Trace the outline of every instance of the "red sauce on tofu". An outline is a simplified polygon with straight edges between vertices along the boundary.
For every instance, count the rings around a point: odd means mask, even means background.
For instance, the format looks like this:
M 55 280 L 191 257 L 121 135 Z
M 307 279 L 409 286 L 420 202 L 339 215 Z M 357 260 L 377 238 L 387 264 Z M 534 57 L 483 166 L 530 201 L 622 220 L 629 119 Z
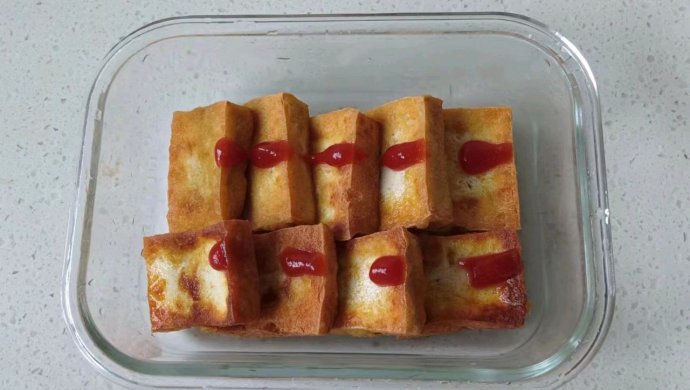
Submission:
M 522 272 L 523 266 L 521 260 L 519 250 L 513 249 L 504 252 L 460 259 L 458 264 L 465 268 L 467 272 L 470 284 L 473 288 L 481 288 L 504 282 L 511 278 L 516 276 Z
M 313 154 L 309 156 L 309 161 L 313 164 L 327 164 L 336 167 L 340 167 L 360 161 L 366 157 L 366 155 L 357 149 L 353 143 L 341 143 L 329 146 L 328 148 L 318 153 Z
M 305 251 L 291 247 L 286 247 L 281 253 L 280 260 L 283 271 L 288 277 L 297 277 L 307 275 L 318 276 L 322 276 L 326 274 L 326 268 L 324 255 L 320 253 L 316 252 Z
M 214 244 L 209 253 L 209 262 L 212 267 L 217 270 L 222 271 L 227 269 L 227 253 L 225 243 L 224 241 L 219 241 L 215 244 Z
M 293 151 L 291 146 L 287 141 L 284 140 L 280 141 L 263 142 L 255 145 L 251 152 L 251 163 L 258 168 L 271 168 L 290 158 Z
M 483 141 L 472 140 L 467 142 L 462 145 L 458 153 L 459 164 L 463 171 L 469 174 L 478 174 L 483 173 L 503 164 L 511 162 L 513 157 L 513 147 L 512 143 L 505 143 L 495 144 Z
M 391 146 L 384 153 L 382 157 L 382 164 L 390 169 L 397 171 L 403 170 L 409 167 L 424 161 L 426 157 L 426 151 L 424 139 L 420 139 L 415 141 L 403 143 Z
M 383 256 L 378 258 L 373 262 L 369 272 L 369 276 L 372 282 L 379 286 L 395 286 L 403 284 L 405 280 L 405 262 L 403 256 Z
M 217 140 L 215 147 L 215 160 L 218 167 L 225 168 L 237 166 L 245 162 L 248 158 L 247 153 L 240 145 L 230 140 L 229 138 L 224 137 Z

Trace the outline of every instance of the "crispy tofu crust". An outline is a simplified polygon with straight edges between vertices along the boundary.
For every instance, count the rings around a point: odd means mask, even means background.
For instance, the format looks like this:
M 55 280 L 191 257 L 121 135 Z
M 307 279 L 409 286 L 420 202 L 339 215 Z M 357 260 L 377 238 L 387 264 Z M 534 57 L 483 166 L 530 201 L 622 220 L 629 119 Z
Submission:
M 309 150 L 309 114 L 307 105 L 289 93 L 281 93 L 262 97 L 247 102 L 245 106 L 251 109 L 254 115 L 256 129 L 253 141 L 253 145 L 263 142 L 287 140 L 294 152 L 287 161 L 270 168 L 258 168 L 253 166 L 249 167 L 250 189 L 247 211 L 255 231 L 269 231 L 289 226 L 316 223 L 317 219 L 311 169 L 303 157 Z
M 422 330 L 426 319 L 424 307 L 424 281 L 421 249 L 416 238 L 403 228 L 395 228 L 388 231 L 376 233 L 348 241 L 339 251 L 339 270 L 338 274 L 339 298 L 339 306 L 332 333 L 359 336 L 368 336 L 382 334 L 405 336 L 418 335 Z M 406 269 L 404 284 L 381 287 L 372 282 L 368 274 L 374 261 L 381 256 L 404 256 Z
M 514 159 L 509 163 L 498 166 L 484 173 L 471 176 L 462 170 L 458 161 L 458 152 L 464 143 L 471 140 L 477 140 L 495 143 L 512 143 L 512 109 L 508 107 L 490 107 L 486 108 L 456 108 L 443 110 L 446 134 L 446 154 L 453 208 L 454 224 L 468 230 L 484 231 L 501 229 L 520 230 L 520 214 L 515 163 Z
M 148 283 L 148 298 L 152 331 L 171 331 L 196 326 L 228 326 L 245 323 L 255 320 L 259 313 L 259 293 L 257 267 L 255 262 L 250 222 L 241 220 L 228 220 L 201 230 L 157 235 L 144 238 L 144 247 L 142 253 L 146 263 Z M 224 241 L 228 260 L 227 270 L 221 271 L 212 268 L 209 262 L 209 253 L 214 245 L 220 241 Z
M 452 207 L 450 199 L 444 156 L 444 130 L 441 100 L 430 96 L 415 96 L 396 100 L 368 111 L 366 114 L 382 124 L 381 154 L 390 147 L 397 144 L 423 139 L 426 147 L 426 160 L 402 171 L 395 171 L 381 166 L 380 230 L 387 230 L 397 226 L 408 227 L 440 229 L 450 226 L 452 219 Z
M 307 336 L 326 334 L 330 330 L 337 307 L 337 264 L 334 239 L 331 230 L 325 225 L 319 224 L 287 228 L 254 236 L 255 250 L 259 274 L 261 297 L 261 314 L 257 321 L 245 325 L 216 331 L 248 337 Z M 285 274 L 280 263 L 280 254 L 288 246 L 304 251 L 323 253 L 326 267 L 325 276 L 305 275 L 291 278 Z
M 464 258 L 499 253 L 514 249 L 520 250 L 520 246 L 515 231 L 504 230 L 442 237 L 443 236 L 420 235 L 424 256 L 424 269 L 426 281 L 426 293 L 425 304 L 427 319 L 423 334 L 428 335 L 450 333 L 464 329 L 515 328 L 523 325 L 528 309 L 528 304 L 524 281 L 524 272 L 504 282 L 484 288 L 474 288 L 469 285 L 467 273 L 458 263 L 459 259 Z
M 249 109 L 226 101 L 222 101 L 209 106 L 197 108 L 188 112 L 177 112 L 173 114 L 171 138 L 169 150 L 168 202 L 169 207 L 167 216 L 170 232 L 176 232 L 200 229 L 227 219 L 239 218 L 243 211 L 245 200 L 247 184 L 245 175 L 246 163 L 234 167 L 220 168 L 215 163 L 215 145 L 220 138 L 226 137 L 247 150 L 250 146 L 254 129 L 252 116 Z
M 357 151 L 363 153 L 364 157 L 355 163 L 337 167 L 326 164 L 316 164 L 313 169 L 319 220 L 330 227 L 337 241 L 345 241 L 359 234 L 368 234 L 377 231 L 379 224 L 379 167 L 380 129 L 378 123 L 351 107 L 313 117 L 310 122 L 311 136 L 311 153 L 318 153 L 335 144 L 348 143 L 354 144 Z

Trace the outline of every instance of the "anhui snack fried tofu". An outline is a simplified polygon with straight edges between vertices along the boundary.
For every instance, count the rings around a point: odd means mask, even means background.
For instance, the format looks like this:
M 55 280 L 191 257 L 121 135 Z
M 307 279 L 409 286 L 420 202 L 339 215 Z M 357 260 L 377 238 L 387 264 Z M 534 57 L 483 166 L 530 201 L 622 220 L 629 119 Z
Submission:
M 259 293 L 257 269 L 252 242 L 251 226 L 248 221 L 232 220 L 222 222 L 202 230 L 164 234 L 144 238 L 143 256 L 146 262 L 148 283 L 148 298 L 152 331 L 171 331 L 196 326 L 228 326 L 247 323 L 256 319 L 259 313 Z
M 453 332 L 467 328 L 473 329 L 496 328 L 515 328 L 523 325 L 528 309 L 527 296 L 525 290 L 523 265 L 520 253 L 520 246 L 515 232 L 504 230 L 442 237 L 426 235 L 421 236 L 424 256 L 424 270 L 426 281 L 426 304 L 427 322 L 424 329 L 424 334 L 436 334 Z
M 417 96 L 399 99 L 368 111 L 367 115 L 381 123 L 382 127 L 381 149 L 382 153 L 380 207 L 380 230 L 387 230 L 396 227 L 407 227 L 441 229 L 449 226 L 452 221 L 452 211 L 444 155 L 444 130 L 442 110 L 442 101 L 430 96 Z
M 209 106 L 197 108 L 188 112 L 175 112 L 173 116 L 171 138 L 169 150 L 168 201 L 168 212 L 167 216 L 170 232 L 176 232 L 201 229 L 221 221 L 240 217 L 244 209 L 247 185 L 246 178 L 247 154 L 250 147 L 254 129 L 252 115 L 249 109 L 226 101 L 222 101 Z
M 289 93 L 280 93 L 255 99 L 245 104 L 254 114 L 256 128 L 251 155 L 248 214 L 255 231 L 268 231 L 290 226 L 316 223 L 317 219 L 311 169 L 305 158 L 309 151 L 309 115 L 307 105 Z
M 339 300 L 338 312 L 332 333 L 362 336 L 382 334 L 404 336 L 413 336 L 421 333 L 425 321 L 424 298 L 424 281 L 421 251 L 416 237 L 402 228 L 395 228 L 388 231 L 371 234 L 348 241 L 339 252 L 339 268 L 338 272 Z
M 316 116 L 311 118 L 311 145 L 313 170 L 319 221 L 331 227 L 336 241 L 347 240 L 358 234 L 367 234 L 375 232 L 379 225 L 379 165 L 380 131 L 378 123 L 354 109 L 348 108 Z
M 254 236 L 256 258 L 259 272 L 261 299 L 261 312 L 259 320 L 248 325 L 227 330 L 230 333 L 247 336 L 279 336 L 298 335 L 305 336 L 326 334 L 330 330 L 337 307 L 337 264 L 334 239 L 327 225 L 319 224 L 287 228 Z
M 443 110 L 446 134 L 446 153 L 454 218 L 454 224 L 467 230 L 486 231 L 502 229 L 520 230 L 520 212 L 515 163 L 513 154 L 512 111 L 510 107 L 489 107 L 487 108 L 461 108 L 447 109 Z

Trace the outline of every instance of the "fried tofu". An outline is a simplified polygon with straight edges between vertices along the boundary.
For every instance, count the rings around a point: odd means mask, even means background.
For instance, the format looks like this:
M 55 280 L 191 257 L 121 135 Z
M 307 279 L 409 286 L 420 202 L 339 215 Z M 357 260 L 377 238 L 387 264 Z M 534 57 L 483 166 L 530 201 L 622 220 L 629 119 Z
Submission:
M 309 114 L 307 105 L 289 93 L 281 93 L 251 100 L 244 105 L 251 109 L 254 115 L 256 128 L 253 144 L 254 148 L 266 142 L 287 141 L 289 148 L 288 159 L 268 168 L 260 168 L 252 164 L 249 169 L 250 185 L 248 215 L 255 231 L 269 231 L 289 226 L 316 223 L 317 219 L 311 169 L 304 157 L 309 151 Z
M 318 224 L 287 228 L 254 236 L 256 258 L 259 274 L 261 297 L 261 312 L 259 320 L 245 326 L 224 330 L 238 335 L 259 337 L 296 335 L 305 336 L 326 334 L 330 330 L 337 307 L 337 264 L 334 239 L 331 231 L 326 225 Z
M 424 335 L 449 333 L 464 329 L 515 328 L 523 325 L 528 309 L 528 305 L 519 243 L 515 231 L 504 230 L 443 237 L 426 235 L 421 236 L 424 256 L 424 271 L 426 280 L 425 303 L 427 322 L 424 329 Z
M 209 106 L 197 108 L 188 112 L 175 112 L 173 116 L 169 155 L 168 196 L 168 212 L 167 216 L 170 232 L 177 232 L 201 229 L 221 221 L 240 217 L 244 208 L 247 184 L 245 175 L 247 165 L 245 161 L 229 166 L 218 166 L 215 159 L 216 146 L 220 139 L 225 138 L 239 148 L 242 154 L 250 148 L 254 130 L 252 114 L 249 109 L 226 101 L 222 101 Z
M 313 170 L 319 221 L 331 227 L 336 241 L 345 241 L 359 234 L 368 234 L 377 231 L 379 224 L 379 167 L 380 129 L 378 123 L 352 108 L 348 108 L 312 117 L 310 122 L 311 140 L 311 150 L 314 161 Z M 332 155 L 332 147 L 348 146 L 347 152 L 351 153 L 353 162 L 345 165 L 318 163 Z M 339 155 L 342 160 L 344 152 Z
M 484 231 L 503 229 L 520 230 L 520 212 L 515 163 L 512 154 L 512 111 L 510 107 L 489 107 L 487 108 L 456 108 L 443 110 L 445 126 L 446 153 L 451 195 L 453 206 L 454 224 L 467 230 Z M 482 141 L 499 148 L 506 148 L 508 153 L 501 163 L 479 173 L 467 173 L 460 163 L 460 149 L 469 141 Z M 491 155 L 485 152 L 477 155 Z
M 228 220 L 201 230 L 157 235 L 144 238 L 143 256 L 146 261 L 148 285 L 148 298 L 152 331 L 173 331 L 195 326 L 229 326 L 254 321 L 259 315 L 259 297 L 258 276 L 252 241 L 251 225 L 248 221 Z
M 452 221 L 452 208 L 447 180 L 447 176 L 444 158 L 444 130 L 442 110 L 442 101 L 430 96 L 416 96 L 399 99 L 368 111 L 367 115 L 381 123 L 382 127 L 381 151 L 382 155 L 392 146 L 415 141 L 422 141 L 424 149 L 423 161 L 402 170 L 394 170 L 385 166 L 381 166 L 380 203 L 380 230 L 387 230 L 396 227 L 407 227 L 441 229 L 450 225 Z
M 371 234 L 348 241 L 339 251 L 338 288 L 339 306 L 332 333 L 359 336 L 368 336 L 380 334 L 404 336 L 419 335 L 425 323 L 424 296 L 424 281 L 421 249 L 415 236 L 408 232 L 403 228 L 395 228 L 388 231 Z M 378 284 L 373 281 L 376 273 L 386 276 L 391 283 L 387 284 Z M 387 267 L 377 266 L 382 260 L 393 260 L 392 267 L 389 261 Z M 403 274 L 396 272 L 395 265 L 403 267 L 396 270 Z

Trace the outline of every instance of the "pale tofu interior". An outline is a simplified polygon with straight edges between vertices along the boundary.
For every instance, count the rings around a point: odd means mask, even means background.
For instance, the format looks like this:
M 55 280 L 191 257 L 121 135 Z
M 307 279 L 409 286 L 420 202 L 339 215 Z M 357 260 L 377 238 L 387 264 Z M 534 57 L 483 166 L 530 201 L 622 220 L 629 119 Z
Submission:
M 191 295 L 184 292 L 179 288 L 179 282 L 183 263 L 174 263 L 169 261 L 166 257 L 158 255 L 150 263 L 149 268 L 150 290 L 159 292 L 156 294 L 150 294 L 149 300 L 156 303 L 154 307 L 177 313 L 179 316 L 190 317 L 193 301 Z
M 182 159 L 183 163 L 183 168 L 185 172 L 188 188 L 192 189 L 193 188 L 198 199 L 213 199 L 214 195 L 217 196 L 218 191 L 217 184 L 217 173 L 203 168 L 207 162 L 202 161 L 201 157 L 197 154 L 191 152 Z
M 318 201 L 319 218 L 321 223 L 330 225 L 346 219 L 347 215 L 347 207 L 337 207 L 339 203 L 336 200 L 338 195 L 342 190 L 341 186 L 346 186 L 347 175 L 343 174 L 341 168 L 335 167 L 325 164 L 320 164 L 315 167 L 314 172 L 316 184 L 316 190 Z
M 410 216 L 409 221 L 399 220 L 398 224 L 402 226 L 410 226 L 418 222 L 418 216 L 424 216 L 429 212 L 426 203 L 426 190 L 425 171 L 426 167 L 424 163 L 420 163 L 401 171 L 396 171 L 383 166 L 381 169 L 380 199 L 381 205 L 381 212 L 382 216 L 387 216 L 400 215 L 402 219 L 405 216 Z M 385 226 L 389 228 L 393 226 Z
M 165 284 L 161 294 L 155 294 L 150 297 L 155 303 L 156 307 L 174 313 L 182 317 L 192 317 L 194 304 L 199 305 L 207 310 L 214 319 L 221 321 L 228 316 L 227 299 L 229 292 L 226 276 L 224 272 L 213 269 L 208 260 L 208 254 L 216 241 L 209 239 L 204 239 L 194 249 L 173 255 L 160 250 L 149 263 L 149 277 L 154 283 Z M 199 300 L 195 303 L 191 291 L 181 287 L 184 283 L 183 278 L 196 281 L 199 289 Z
M 272 228 L 271 221 L 276 225 L 292 222 L 291 220 L 281 221 L 276 221 L 274 216 L 279 216 L 286 215 L 286 209 L 289 211 L 291 207 L 289 190 L 288 162 L 284 161 L 273 167 L 267 168 L 253 168 L 251 172 L 251 200 L 253 203 L 252 207 L 255 227 L 262 228 Z

